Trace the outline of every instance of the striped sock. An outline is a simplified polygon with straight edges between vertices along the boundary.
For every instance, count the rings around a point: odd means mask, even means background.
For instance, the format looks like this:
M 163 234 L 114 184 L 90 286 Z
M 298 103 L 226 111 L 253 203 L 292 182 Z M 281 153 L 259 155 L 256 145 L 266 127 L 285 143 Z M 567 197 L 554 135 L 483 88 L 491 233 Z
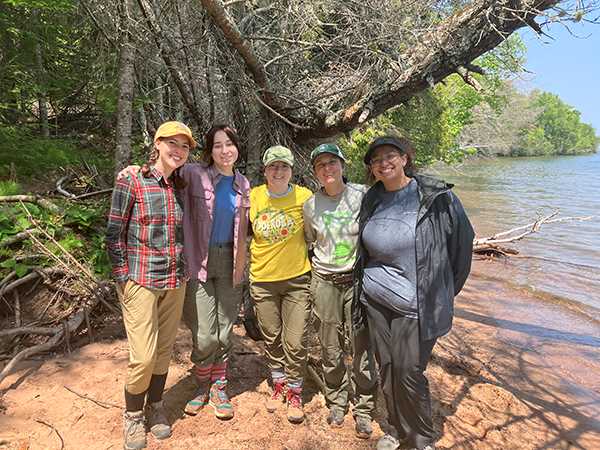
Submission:
M 301 379 L 297 380 L 294 380 L 288 381 L 287 386 L 288 384 L 288 388 L 293 389 L 302 389 L 303 384 L 303 380 Z
M 210 380 L 211 378 L 211 373 L 213 365 L 209 364 L 210 365 L 202 366 L 195 366 L 194 371 L 196 378 L 199 383 L 204 383 Z
M 286 378 L 285 372 L 283 368 L 279 368 L 275 369 L 271 369 L 271 375 L 273 383 L 278 383 L 285 382 Z
M 214 382 L 218 380 L 225 379 L 226 379 L 227 366 L 227 362 L 220 362 L 222 363 L 217 363 L 212 365 L 212 369 L 210 375 L 211 382 Z

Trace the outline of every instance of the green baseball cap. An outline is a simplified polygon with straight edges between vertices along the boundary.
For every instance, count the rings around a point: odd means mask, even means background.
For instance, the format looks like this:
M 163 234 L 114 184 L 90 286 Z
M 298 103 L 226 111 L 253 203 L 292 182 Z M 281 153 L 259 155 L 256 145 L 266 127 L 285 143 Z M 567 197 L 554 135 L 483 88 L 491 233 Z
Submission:
M 336 156 L 345 162 L 346 160 L 340 148 L 336 144 L 330 143 L 325 143 L 318 146 L 312 151 L 310 156 L 311 160 L 311 164 L 313 165 L 317 157 L 322 154 L 327 153 L 332 154 Z
M 269 148 L 264 152 L 262 160 L 265 167 L 275 162 L 279 161 L 283 162 L 287 164 L 292 168 L 294 164 L 294 157 L 290 149 L 286 147 L 280 145 L 276 145 Z

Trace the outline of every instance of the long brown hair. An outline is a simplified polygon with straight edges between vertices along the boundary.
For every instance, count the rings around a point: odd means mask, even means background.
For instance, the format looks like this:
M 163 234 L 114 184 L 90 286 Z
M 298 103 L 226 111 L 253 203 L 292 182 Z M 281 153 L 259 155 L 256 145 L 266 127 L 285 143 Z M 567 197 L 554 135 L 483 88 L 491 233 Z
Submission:
M 217 132 L 221 131 L 225 132 L 225 133 L 235 146 L 237 149 L 239 154 L 240 149 L 239 142 L 239 138 L 236 131 L 232 126 L 225 124 L 217 124 L 212 127 L 205 135 L 205 147 L 201 153 L 200 158 L 206 165 L 210 166 L 214 164 L 214 161 L 212 157 L 212 148 L 213 150 L 215 136 Z
M 141 172 L 143 177 L 148 178 L 151 173 L 151 167 L 155 164 L 158 159 L 159 155 L 159 151 L 155 143 L 153 143 L 148 160 L 147 162 L 142 165 Z M 180 174 L 180 168 L 176 168 L 171 177 L 174 185 L 176 189 L 183 189 L 187 184 Z M 161 140 L 164 138 L 158 138 Z

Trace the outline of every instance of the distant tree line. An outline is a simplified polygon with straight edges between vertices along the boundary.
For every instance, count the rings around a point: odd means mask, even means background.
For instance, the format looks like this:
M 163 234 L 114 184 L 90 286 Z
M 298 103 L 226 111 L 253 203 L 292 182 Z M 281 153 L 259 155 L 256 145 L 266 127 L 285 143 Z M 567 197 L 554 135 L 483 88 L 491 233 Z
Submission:
M 357 152 L 372 133 L 392 125 L 416 141 L 422 163 L 456 160 L 474 150 L 500 154 L 572 153 L 595 148 L 596 137 L 590 127 L 579 124 L 579 114 L 548 94 L 532 94 L 527 106 L 529 122 L 514 118 L 516 132 L 498 144 L 491 131 L 504 128 L 496 125 L 518 99 L 504 81 L 520 67 L 524 48 L 515 31 L 524 27 L 543 33 L 539 23 L 556 23 L 582 20 L 599 9 L 596 1 L 517 0 L 500 2 L 492 0 L 399 2 L 395 0 L 276 2 L 261 0 L 1 0 L 0 9 L 0 126 L 28 128 L 41 137 L 103 136 L 113 152 L 114 165 L 119 168 L 132 159 L 132 150 L 149 144 L 151 135 L 161 121 L 174 118 L 188 122 L 199 136 L 215 122 L 235 123 L 242 140 L 241 164 L 250 172 L 258 172 L 261 150 L 276 142 L 290 146 L 304 165 L 309 150 L 321 141 L 341 139 L 349 153 Z

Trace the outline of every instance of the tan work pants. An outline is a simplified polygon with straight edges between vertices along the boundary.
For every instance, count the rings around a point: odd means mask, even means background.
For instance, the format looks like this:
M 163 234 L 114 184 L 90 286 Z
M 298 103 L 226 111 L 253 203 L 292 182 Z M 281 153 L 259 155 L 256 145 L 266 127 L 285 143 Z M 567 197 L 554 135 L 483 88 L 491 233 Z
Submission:
M 185 290 L 185 283 L 177 289 L 160 290 L 148 289 L 130 280 L 125 285 L 121 298 L 121 303 L 124 323 L 129 343 L 129 358 L 127 378 L 125 387 L 128 392 L 135 395 L 143 393 L 148 389 L 151 378 L 153 374 L 161 375 L 167 373 L 173 347 L 182 313 Z

